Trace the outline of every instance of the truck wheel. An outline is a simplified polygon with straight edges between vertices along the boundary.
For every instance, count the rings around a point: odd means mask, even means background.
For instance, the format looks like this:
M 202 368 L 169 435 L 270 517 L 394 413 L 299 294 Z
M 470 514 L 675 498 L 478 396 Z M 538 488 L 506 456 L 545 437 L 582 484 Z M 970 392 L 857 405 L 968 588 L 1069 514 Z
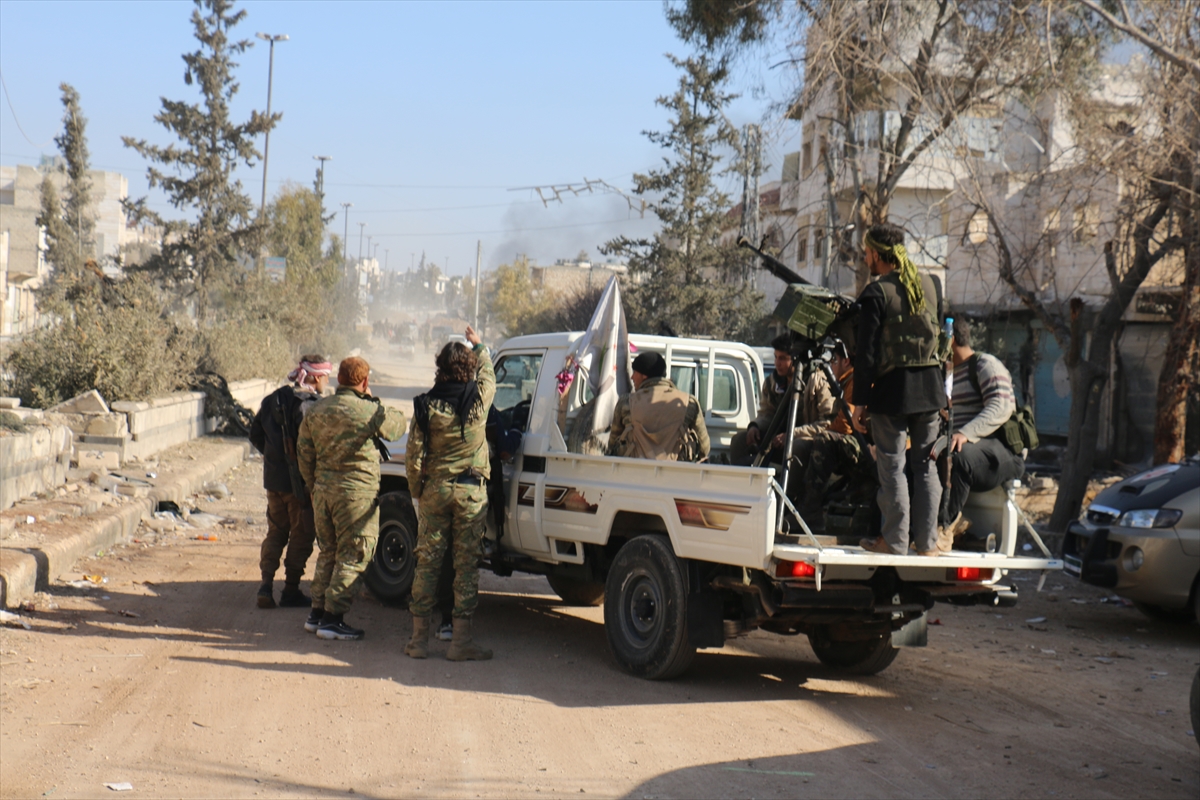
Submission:
M 1200 745 L 1200 668 L 1198 668 L 1193 680 L 1190 692 L 1190 719 L 1195 739 Z
M 852 675 L 873 675 L 882 671 L 894 661 L 900 651 L 892 646 L 890 636 L 883 636 L 863 641 L 831 641 L 823 635 L 809 635 L 810 644 L 815 654 L 821 663 Z
M 553 575 L 548 575 L 547 579 L 552 589 L 567 605 L 576 606 L 597 606 L 603 603 L 605 595 L 605 584 L 598 581 L 588 581 Z
M 373 559 L 365 570 L 364 577 L 367 586 L 378 599 L 385 603 L 399 605 L 407 599 L 411 591 L 415 571 L 417 522 L 410 495 L 406 492 L 392 492 L 379 497 L 380 515 L 379 536 Z
M 606 585 L 606 600 L 604 608 L 605 630 L 614 658 L 622 669 L 635 676 L 653 680 L 670 679 L 682 673 L 694 658 L 696 649 L 690 645 L 687 627 L 687 587 L 684 573 L 667 539 L 659 535 L 644 535 L 632 539 L 619 550 L 611 565 Z

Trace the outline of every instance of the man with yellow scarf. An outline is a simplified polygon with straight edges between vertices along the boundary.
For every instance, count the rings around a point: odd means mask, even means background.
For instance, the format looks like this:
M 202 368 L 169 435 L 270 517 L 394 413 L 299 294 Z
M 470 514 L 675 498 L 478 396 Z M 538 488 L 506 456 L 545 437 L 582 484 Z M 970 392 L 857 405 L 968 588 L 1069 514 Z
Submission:
M 862 540 L 861 546 L 872 552 L 906 555 L 911 542 L 920 556 L 937 556 L 937 521 L 941 488 L 931 451 L 939 435 L 939 410 L 947 405 L 939 347 L 939 331 L 944 309 L 938 288 L 928 275 L 919 274 L 907 254 L 902 228 L 886 223 L 871 226 L 864 238 L 864 254 L 871 274 L 879 277 L 861 292 L 853 398 L 855 428 L 864 433 L 869 429 L 875 445 L 879 488 L 877 496 L 882 516 L 882 537 Z M 912 476 L 911 496 L 905 469 L 906 459 Z

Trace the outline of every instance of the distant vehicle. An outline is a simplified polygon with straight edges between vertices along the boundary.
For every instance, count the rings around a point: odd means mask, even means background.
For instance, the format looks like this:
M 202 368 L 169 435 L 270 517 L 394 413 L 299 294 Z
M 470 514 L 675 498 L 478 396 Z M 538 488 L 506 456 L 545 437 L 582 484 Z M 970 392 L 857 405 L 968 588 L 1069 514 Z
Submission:
M 1200 618 L 1200 456 L 1193 456 L 1178 464 L 1160 465 L 1111 486 L 1096 496 L 1081 520 L 1071 523 L 1063 542 L 1064 570 L 1090 584 L 1105 588 L 1133 601 L 1138 609 L 1151 618 L 1170 621 L 1184 621 Z

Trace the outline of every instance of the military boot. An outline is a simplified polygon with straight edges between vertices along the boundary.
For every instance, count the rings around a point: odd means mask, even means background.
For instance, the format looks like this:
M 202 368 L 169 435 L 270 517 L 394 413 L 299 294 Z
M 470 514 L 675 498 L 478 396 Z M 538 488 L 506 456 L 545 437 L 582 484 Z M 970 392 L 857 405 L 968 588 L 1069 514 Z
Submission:
M 447 660 L 456 661 L 479 660 L 490 660 L 493 654 L 490 649 L 483 648 L 473 643 L 471 632 L 471 617 L 453 617 L 453 637 L 451 645 L 446 655 Z
M 257 607 L 263 609 L 273 609 L 277 607 L 273 597 L 273 581 L 269 579 L 265 579 L 259 588 L 256 597 Z
M 420 617 L 413 614 L 413 631 L 412 636 L 404 651 L 409 657 L 416 659 L 423 659 L 428 657 L 428 646 L 430 626 L 430 616 Z

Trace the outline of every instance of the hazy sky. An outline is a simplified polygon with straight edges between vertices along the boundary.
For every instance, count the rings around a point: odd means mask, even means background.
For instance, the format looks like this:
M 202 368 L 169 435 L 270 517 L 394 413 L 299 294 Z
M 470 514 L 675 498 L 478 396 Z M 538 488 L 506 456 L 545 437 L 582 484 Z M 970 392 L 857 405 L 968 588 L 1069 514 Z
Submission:
M 530 191 L 513 188 L 598 179 L 628 190 L 632 174 L 658 165 L 661 153 L 641 132 L 666 128 L 667 115 L 653 100 L 674 90 L 679 75 L 663 55 L 689 53 L 666 24 L 660 0 L 640 2 L 252 2 L 241 3 L 249 15 L 233 32 L 251 40 L 257 31 L 291 36 L 276 46 L 272 109 L 285 114 L 270 139 L 269 194 L 287 180 L 311 186 L 318 154 L 332 156 L 325 174 L 327 206 L 340 212 L 330 231 L 343 232 L 340 202 L 351 202 L 349 254 L 358 254 L 360 221 L 391 269 L 405 269 L 424 252 L 455 275 L 474 269 L 476 240 L 482 240 L 485 269 L 523 252 L 545 264 L 585 249 L 596 258 L 598 245 L 615 234 L 644 235 L 656 229 L 653 219 L 639 219 L 617 195 L 579 196 L 546 208 Z M 168 144 L 170 135 L 152 120 L 163 98 L 193 101 L 198 94 L 183 83 L 182 53 L 195 49 L 190 2 L 0 2 L 0 66 L 7 91 L 0 117 L 0 162 L 35 164 L 41 154 L 56 153 L 52 138 L 62 127 L 58 83 L 68 81 L 81 93 L 94 168 L 118 171 L 128 177 L 131 197 L 146 195 L 145 163 L 119 140 L 123 134 Z M 730 111 L 736 124 L 760 121 L 771 97 L 749 97 L 755 85 L 778 97 L 785 76 L 779 75 L 764 61 L 744 64 L 732 89 L 748 92 Z M 258 40 L 240 59 L 235 120 L 267 105 L 268 45 Z M 771 167 L 763 182 L 778 178 L 783 153 L 797 148 L 795 125 L 774 123 L 766 152 Z M 262 164 L 236 173 L 256 204 L 262 188 Z M 150 194 L 152 208 L 175 216 L 162 195 Z

